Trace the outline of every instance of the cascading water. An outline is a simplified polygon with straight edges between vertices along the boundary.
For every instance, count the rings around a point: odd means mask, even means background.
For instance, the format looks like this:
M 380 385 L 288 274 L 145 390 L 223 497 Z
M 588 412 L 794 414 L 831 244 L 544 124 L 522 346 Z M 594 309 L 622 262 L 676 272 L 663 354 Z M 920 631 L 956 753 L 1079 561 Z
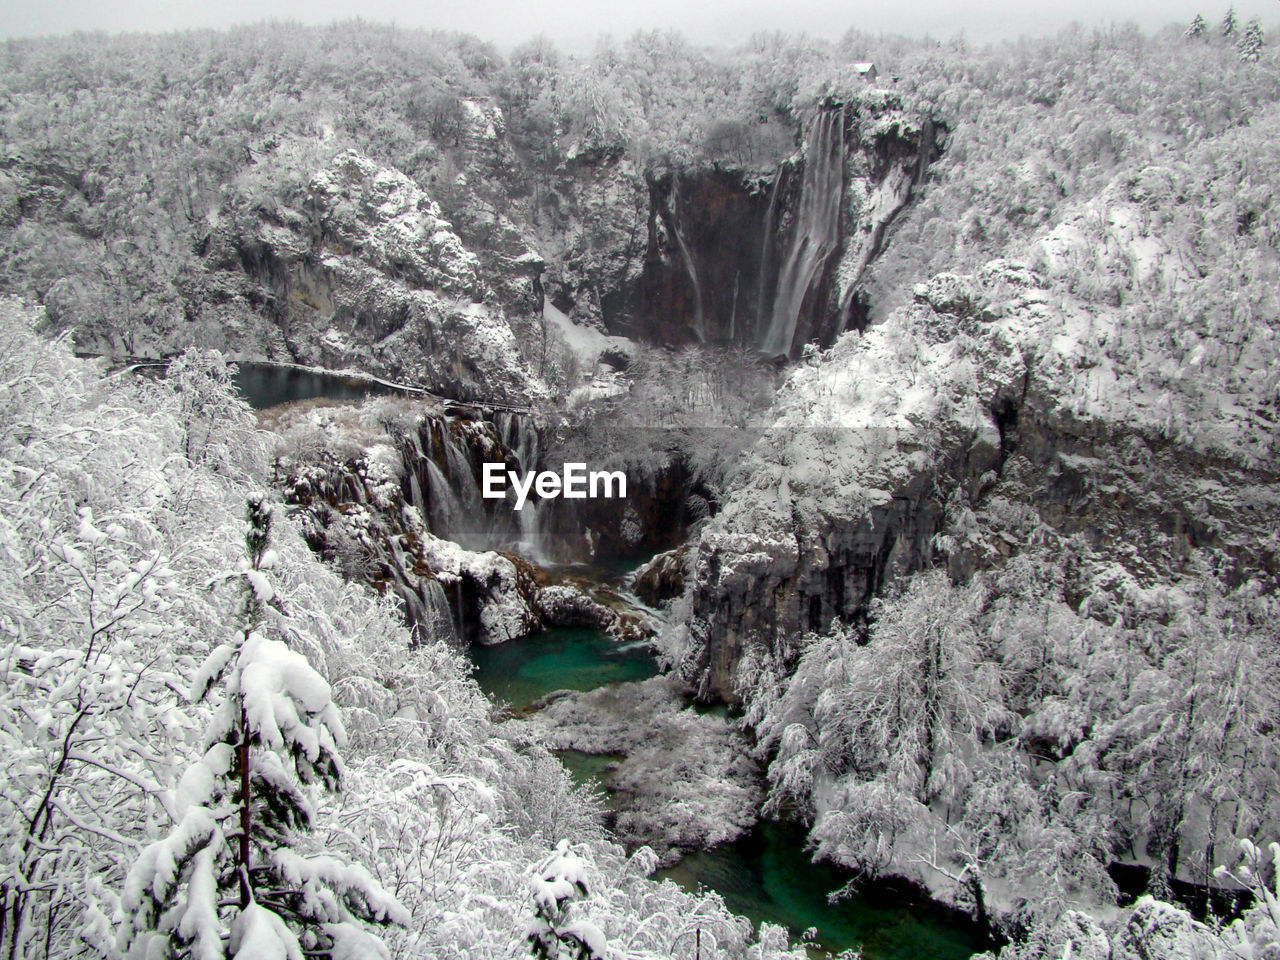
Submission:
M 844 112 L 843 108 L 820 111 L 810 125 L 800 200 L 790 241 L 778 275 L 768 323 L 760 342 L 760 350 L 769 357 L 790 354 L 801 312 L 810 289 L 820 277 L 826 261 L 839 245 L 841 205 L 844 181 Z
M 401 441 L 406 475 L 405 496 L 435 536 L 453 541 L 470 550 L 511 549 L 536 563 L 546 562 L 537 497 L 530 497 L 519 512 L 514 509 L 516 494 L 508 483 L 506 501 L 483 498 L 480 483 L 484 462 L 500 463 L 520 473 L 534 472 L 540 467 L 541 437 L 532 417 L 512 411 L 495 411 L 483 420 L 430 415 Z
M 395 575 L 393 587 L 404 603 L 407 622 L 420 641 L 440 640 L 456 644 L 459 634 L 452 610 L 439 581 L 435 579 L 422 579 L 410 573 L 414 568 L 414 562 L 408 555 L 400 538 L 391 538 L 388 542 L 391 558 L 391 568 Z
M 758 288 L 757 319 L 758 339 L 762 339 L 767 333 L 766 321 L 771 315 L 771 301 L 769 297 L 769 265 L 776 219 L 776 209 L 779 190 L 784 178 L 784 167 L 779 169 L 773 181 L 762 234 L 761 248 L 758 271 Z
M 455 519 L 460 508 L 449 481 L 445 474 L 433 460 L 426 458 L 425 467 L 431 497 L 429 507 L 424 513 L 429 529 L 438 536 L 449 538 L 460 534 L 456 529 Z
M 509 459 L 514 457 L 521 472 L 538 470 L 541 447 L 540 435 L 529 417 L 509 411 L 498 411 L 493 416 L 493 421 L 498 433 L 499 440 Z M 519 553 L 536 563 L 546 563 L 546 556 L 542 545 L 541 522 L 536 497 L 526 501 L 522 510 L 515 513 L 520 528 Z
M 693 289 L 694 301 L 694 318 L 693 331 L 699 342 L 706 341 L 702 291 L 694 260 L 681 231 L 677 219 L 673 216 L 670 222 L 671 229 Z M 679 211 L 679 178 L 675 177 L 672 208 Z

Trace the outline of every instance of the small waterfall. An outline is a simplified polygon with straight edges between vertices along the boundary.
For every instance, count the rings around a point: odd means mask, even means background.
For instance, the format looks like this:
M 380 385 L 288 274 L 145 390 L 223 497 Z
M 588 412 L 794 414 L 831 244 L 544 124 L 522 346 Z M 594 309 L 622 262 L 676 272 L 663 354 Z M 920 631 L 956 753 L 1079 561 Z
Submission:
M 484 462 L 500 462 L 522 473 L 540 469 L 541 437 L 532 417 L 510 411 L 494 411 L 484 421 L 431 415 L 401 443 L 406 472 L 404 498 L 419 513 L 432 535 L 458 543 L 469 550 L 512 549 L 536 563 L 545 563 L 541 517 L 536 496 L 531 496 L 519 512 L 514 510 L 515 491 L 508 484 L 506 501 L 483 498 L 480 480 Z
M 461 507 L 458 503 L 448 479 L 434 460 L 427 458 L 425 462 L 430 500 L 428 509 L 423 514 L 432 533 L 443 538 L 451 538 L 455 527 L 455 520 Z
M 446 429 L 445 457 L 450 484 L 463 508 L 473 516 L 478 516 L 482 513 L 481 495 L 470 453 Z
M 435 579 L 419 579 L 412 571 L 414 563 L 406 552 L 401 538 L 395 537 L 388 540 L 393 568 L 397 578 L 393 587 L 405 606 L 406 619 L 410 627 L 418 636 L 419 641 L 443 640 L 452 643 L 457 643 L 458 635 L 452 610 L 440 582 Z
M 509 459 L 515 459 L 521 472 L 538 470 L 539 466 L 541 440 L 536 427 L 529 418 L 513 412 L 499 411 L 494 414 L 494 424 L 497 429 L 500 442 Z M 521 511 L 512 513 L 519 523 L 519 541 L 517 549 L 520 554 L 539 564 L 547 562 L 542 542 L 541 519 L 536 498 L 531 497 L 525 503 Z
M 768 356 L 790 355 L 804 301 L 830 255 L 838 247 L 844 175 L 844 110 L 820 110 L 811 124 L 806 146 L 805 164 L 799 205 L 791 238 L 779 273 L 768 325 L 759 349 Z
M 431 627 L 435 632 L 436 638 L 442 638 L 453 644 L 458 643 L 458 630 L 454 620 L 454 614 L 443 588 L 438 580 L 432 579 L 425 582 L 423 588 L 423 599 Z
M 769 265 L 776 219 L 776 207 L 780 185 L 783 181 L 785 167 L 779 167 L 770 190 L 770 197 L 763 229 L 758 274 L 758 295 L 756 319 L 758 340 L 762 342 L 767 334 L 767 321 L 771 314 L 770 303 L 768 299 L 769 289 Z

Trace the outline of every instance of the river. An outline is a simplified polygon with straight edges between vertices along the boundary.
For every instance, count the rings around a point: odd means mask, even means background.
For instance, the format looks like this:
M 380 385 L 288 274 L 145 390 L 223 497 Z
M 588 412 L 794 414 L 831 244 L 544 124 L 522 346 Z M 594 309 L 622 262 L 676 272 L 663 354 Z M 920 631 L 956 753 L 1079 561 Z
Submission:
M 881 881 L 831 905 L 826 895 L 847 883 L 848 873 L 828 864 L 814 864 L 805 852 L 805 830 L 793 824 L 765 820 L 744 838 L 684 857 L 678 864 L 657 874 L 694 891 L 700 885 L 719 893 L 730 909 L 757 924 L 765 921 L 787 927 L 796 938 L 809 927 L 817 928 L 815 958 L 861 946 L 864 960 L 960 960 L 983 948 L 975 930 L 957 914 L 923 899 L 916 891 Z M 619 645 L 599 631 L 587 629 L 556 629 L 521 640 L 471 649 L 478 683 L 487 694 L 519 711 L 555 689 L 589 690 L 606 684 L 642 680 L 657 673 L 656 665 L 643 644 Z M 608 768 L 620 757 L 564 751 L 559 755 L 577 781 L 604 789 Z
M 405 393 L 392 385 L 369 379 L 329 372 L 277 364 L 237 361 L 233 384 L 253 409 L 266 409 L 287 403 L 321 398 L 338 402 L 358 402 L 371 395 L 385 396 Z
M 808 928 L 816 929 L 814 957 L 824 957 L 860 946 L 864 960 L 962 960 L 983 947 L 976 933 L 963 916 L 930 902 L 916 891 L 886 881 L 867 886 L 856 894 L 829 905 L 827 895 L 847 883 L 847 873 L 827 864 L 813 864 L 805 850 L 805 830 L 793 824 L 765 821 L 739 840 L 688 855 L 674 866 L 658 873 L 693 891 L 701 885 L 720 894 L 730 909 L 757 924 L 768 922 L 785 926 L 797 938 Z M 556 689 L 586 691 L 608 684 L 639 681 L 656 675 L 658 668 L 646 644 L 619 644 L 599 630 L 555 629 L 521 640 L 470 649 L 478 683 L 488 696 L 519 711 Z M 263 409 L 285 403 L 320 398 L 343 402 L 400 392 L 390 385 L 329 373 L 266 364 L 240 363 L 234 383 L 253 409 Z M 562 751 L 560 757 L 577 781 L 604 789 L 609 769 L 621 757 Z M 575 569 L 575 573 L 610 582 L 632 564 L 609 570 Z

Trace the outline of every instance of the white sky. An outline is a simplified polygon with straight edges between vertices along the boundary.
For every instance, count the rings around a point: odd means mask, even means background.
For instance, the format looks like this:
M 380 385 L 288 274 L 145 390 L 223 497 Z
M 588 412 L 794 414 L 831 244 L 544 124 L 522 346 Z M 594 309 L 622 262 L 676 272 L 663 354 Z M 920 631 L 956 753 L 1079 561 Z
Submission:
M 0 39 L 87 30 L 160 32 L 191 27 L 219 27 L 279 18 L 320 25 L 358 16 L 371 21 L 464 31 L 507 46 L 542 32 L 567 47 L 583 47 L 602 32 L 624 37 L 637 29 L 670 28 L 705 43 L 736 42 L 759 29 L 779 29 L 836 39 L 852 26 L 873 32 L 924 34 L 945 38 L 962 31 L 972 41 L 1052 33 L 1073 20 L 1092 26 L 1132 20 L 1151 30 L 1172 22 L 1187 22 L 1199 11 L 1215 26 L 1231 0 L 1088 0 L 1052 5 L 1034 0 L 988 0 L 960 3 L 937 0 L 897 3 L 878 0 L 620 0 L 286 0 L 0 0 Z M 1280 17 L 1278 0 L 1245 0 L 1234 4 L 1242 22 L 1258 14 L 1267 26 Z

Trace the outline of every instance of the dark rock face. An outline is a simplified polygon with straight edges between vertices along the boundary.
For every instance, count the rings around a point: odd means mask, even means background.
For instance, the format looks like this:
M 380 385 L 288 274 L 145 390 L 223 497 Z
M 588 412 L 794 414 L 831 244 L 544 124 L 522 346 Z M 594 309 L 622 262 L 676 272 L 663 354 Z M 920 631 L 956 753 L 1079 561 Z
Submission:
M 869 605 L 889 581 L 927 566 L 935 558 L 931 540 L 941 527 L 945 506 L 945 490 L 953 483 L 973 484 L 981 475 L 1001 465 L 1001 451 L 980 443 L 956 451 L 938 471 L 921 472 L 893 491 L 887 502 L 862 513 L 828 517 L 816 524 L 796 523 L 790 535 L 749 542 L 713 541 L 696 556 L 691 592 L 692 606 L 691 630 L 699 655 L 682 666 L 685 676 L 698 684 L 701 696 L 737 702 L 736 678 L 739 667 L 752 649 L 763 650 L 786 672 L 799 652 L 796 641 L 807 632 L 825 632 L 833 619 L 853 624 L 864 620 Z
M 687 503 L 692 482 L 688 467 L 679 459 L 674 457 L 655 470 L 642 474 L 629 472 L 627 498 L 621 499 L 550 500 L 540 504 L 540 529 L 547 552 L 560 562 L 591 561 L 607 563 L 636 560 L 676 546 L 685 538 L 692 520 Z
M 904 113 L 898 98 L 880 90 L 847 104 L 827 103 L 807 121 L 803 149 L 768 175 L 736 168 L 697 165 L 644 176 L 623 158 L 583 158 L 572 164 L 542 205 L 543 230 L 549 251 L 545 285 L 554 305 L 576 319 L 602 324 L 608 331 L 674 347 L 703 342 L 753 347 L 796 357 L 805 342 L 828 345 L 845 329 L 865 325 L 868 306 L 861 285 L 864 272 L 886 247 L 892 226 L 940 153 L 941 127 Z M 768 336 L 775 322 L 783 332 Z
M 648 244 L 640 286 L 638 328 L 647 340 L 676 346 L 693 342 L 750 343 L 755 335 L 761 293 L 762 259 L 770 239 L 765 236 L 770 193 L 768 181 L 750 178 L 740 171 L 708 170 L 669 173 L 649 183 Z
M 659 606 L 678 597 L 684 592 L 689 549 L 687 545 L 659 554 L 635 571 L 633 585 L 637 596 L 644 602 L 652 606 Z
M 723 514 L 704 529 L 696 541 L 686 638 L 678 639 L 685 675 L 705 696 L 734 701 L 756 668 L 784 677 L 794 666 L 804 632 L 825 632 L 833 619 L 856 625 L 865 619 L 871 601 L 899 576 L 943 563 L 957 581 L 1019 550 L 1016 538 L 970 547 L 949 532 L 952 519 L 998 500 L 1002 511 L 1024 515 L 1055 535 L 1084 538 L 1090 548 L 1144 580 L 1179 574 L 1200 550 L 1213 550 L 1229 579 L 1276 575 L 1280 565 L 1273 538 L 1257 536 L 1280 518 L 1280 477 L 1270 462 L 1190 437 L 1175 440 L 1138 404 L 1084 408 L 1075 367 L 1052 352 L 1073 305 L 1056 305 L 1025 267 L 996 260 L 977 278 L 941 277 L 916 289 L 919 302 L 858 337 L 844 340 L 810 367 L 798 366 L 780 400 L 783 417 L 749 455 L 751 465 L 725 495 Z M 867 444 L 879 428 L 876 419 L 907 397 L 890 386 L 896 381 L 908 391 L 933 390 L 928 416 L 899 417 L 878 448 Z M 949 373 L 958 357 L 967 367 L 962 404 Z M 811 424 L 843 416 L 848 432 L 828 433 Z M 860 388 L 868 374 L 880 375 L 884 382 Z M 902 352 L 909 335 L 920 347 Z
M 864 326 L 867 306 L 860 284 L 867 268 L 884 250 L 890 229 L 939 153 L 939 130 L 932 121 L 907 117 L 896 99 L 886 94 L 847 104 L 828 104 L 809 121 L 803 152 L 780 165 L 770 178 L 752 177 L 742 171 L 713 168 L 670 172 L 649 182 L 648 246 L 638 295 L 622 299 L 623 310 L 638 311 L 639 318 L 606 318 L 607 323 L 625 322 L 648 339 L 673 346 L 697 342 L 731 343 L 795 357 L 807 341 L 827 346 L 846 328 Z

